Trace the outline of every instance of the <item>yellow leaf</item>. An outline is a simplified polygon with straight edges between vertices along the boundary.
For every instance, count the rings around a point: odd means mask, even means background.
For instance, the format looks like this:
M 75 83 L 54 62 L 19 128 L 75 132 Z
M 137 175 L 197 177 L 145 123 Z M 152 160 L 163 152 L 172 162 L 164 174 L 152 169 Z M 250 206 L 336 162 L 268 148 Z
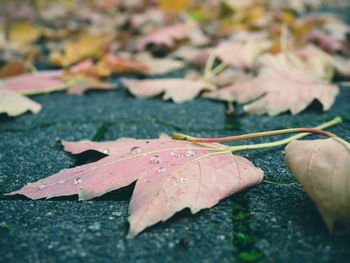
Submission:
M 10 33 L 10 40 L 11 42 L 15 42 L 23 44 L 29 44 L 34 42 L 41 36 L 41 32 L 40 28 L 35 25 L 23 22 L 21 22 L 15 24 L 11 26 Z
M 159 0 L 159 3 L 160 7 L 168 11 L 171 11 L 177 13 L 191 6 L 191 1 L 189 0 L 175 0 L 177 1 L 169 0 Z
M 91 36 L 83 34 L 74 41 L 68 42 L 65 46 L 64 51 L 64 55 L 56 51 L 52 52 L 51 57 L 51 63 L 62 66 L 68 66 L 75 63 L 80 61 L 86 58 L 99 58 L 105 54 L 104 47 L 112 41 L 113 37 L 112 35 Z

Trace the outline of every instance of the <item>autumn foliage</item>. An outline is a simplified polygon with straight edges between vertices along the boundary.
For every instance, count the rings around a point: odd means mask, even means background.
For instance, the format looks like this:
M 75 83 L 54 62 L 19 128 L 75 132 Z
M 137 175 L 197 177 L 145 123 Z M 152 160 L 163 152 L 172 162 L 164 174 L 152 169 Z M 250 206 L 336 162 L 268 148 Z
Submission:
M 82 95 L 91 89 L 103 91 L 123 88 L 136 98 L 145 99 L 162 95 L 162 99 L 177 103 L 202 98 L 222 101 L 228 104 L 228 113 L 234 114 L 236 105 L 243 104 L 243 113 L 259 115 L 300 114 L 316 99 L 325 111 L 330 110 L 341 90 L 333 80 L 337 77 L 344 79 L 350 77 L 350 29 L 339 16 L 331 14 L 321 14 L 316 12 L 326 1 L 251 1 L 221 0 L 207 1 L 187 0 L 131 1 L 109 0 L 74 1 L 8 1 L 0 1 L 0 66 L 0 112 L 12 117 L 30 112 L 37 114 L 42 106 L 28 97 L 37 93 L 66 92 L 72 95 Z M 47 198 L 78 194 L 80 200 L 87 200 L 136 182 L 129 209 L 130 237 L 134 236 L 155 223 L 166 220 L 179 211 L 187 207 L 194 213 L 213 206 L 223 199 L 237 192 L 257 184 L 263 179 L 264 172 L 248 160 L 232 153 L 239 150 L 279 146 L 287 142 L 237 148 L 225 146 L 214 141 L 207 143 L 176 140 L 166 136 L 151 140 L 122 139 L 108 142 L 63 142 L 66 151 L 76 155 L 91 149 L 107 155 L 99 161 L 64 170 L 8 194 L 21 194 L 33 199 Z M 348 233 L 350 224 L 349 144 L 331 133 L 330 139 L 310 141 L 290 141 L 286 149 L 286 164 L 316 204 L 330 231 L 336 232 L 335 224 L 342 224 L 342 234 Z M 348 2 L 339 0 L 331 3 L 344 4 Z M 171 76 L 175 71 L 179 77 Z

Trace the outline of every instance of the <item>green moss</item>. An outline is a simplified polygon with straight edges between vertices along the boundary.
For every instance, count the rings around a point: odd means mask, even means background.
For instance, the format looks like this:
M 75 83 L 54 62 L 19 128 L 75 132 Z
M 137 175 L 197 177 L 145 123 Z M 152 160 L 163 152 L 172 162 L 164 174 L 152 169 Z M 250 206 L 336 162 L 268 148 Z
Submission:
M 254 249 L 250 250 L 252 251 L 247 252 L 243 252 L 239 254 L 239 259 L 243 262 L 255 262 L 263 257 L 263 254 L 259 252 L 258 252 Z
M 92 141 L 97 141 L 97 142 L 102 140 L 104 137 L 107 131 L 112 125 L 112 123 L 103 123 L 101 126 L 94 135 L 92 139 Z
M 233 214 L 234 240 L 233 240 L 235 255 L 236 253 L 237 262 L 241 263 L 252 262 L 256 262 L 264 257 L 263 253 L 254 247 L 254 245 L 258 238 L 253 236 L 249 226 L 250 222 L 250 215 L 248 207 L 248 201 L 246 196 L 243 193 L 236 196 L 232 205 L 233 210 Z
M 240 129 L 242 125 L 240 119 L 233 115 L 227 115 L 226 118 L 225 123 L 225 127 L 224 125 L 225 130 L 240 130 Z
M 10 230 L 14 229 L 14 225 L 12 224 L 8 224 L 4 222 L 1 224 L 0 223 L 0 227 L 2 227 L 8 230 Z

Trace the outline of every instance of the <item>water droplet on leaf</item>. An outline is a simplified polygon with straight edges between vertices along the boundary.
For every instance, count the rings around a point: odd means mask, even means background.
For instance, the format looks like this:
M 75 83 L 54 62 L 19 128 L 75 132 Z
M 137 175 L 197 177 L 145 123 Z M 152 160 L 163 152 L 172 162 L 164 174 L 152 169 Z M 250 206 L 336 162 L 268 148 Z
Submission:
M 108 154 L 110 151 L 111 150 L 107 148 L 103 150 L 104 155 L 105 154 Z
M 151 163 L 160 163 L 161 161 L 161 157 L 156 155 L 154 156 L 152 156 L 150 160 Z
M 38 188 L 39 190 L 47 187 L 47 185 L 39 185 Z
M 164 167 L 160 167 L 158 170 L 159 173 L 165 172 L 166 170 L 166 168 Z
M 196 155 L 196 152 L 192 150 L 188 150 L 185 154 L 187 157 L 194 156 Z
M 136 147 L 134 147 L 129 151 L 133 154 L 138 154 L 142 152 L 142 149 L 140 147 L 134 146 Z
M 80 178 L 78 178 L 74 180 L 74 184 L 80 184 L 82 181 L 82 179 Z
M 187 182 L 187 178 L 182 178 L 181 177 L 180 182 L 183 183 Z

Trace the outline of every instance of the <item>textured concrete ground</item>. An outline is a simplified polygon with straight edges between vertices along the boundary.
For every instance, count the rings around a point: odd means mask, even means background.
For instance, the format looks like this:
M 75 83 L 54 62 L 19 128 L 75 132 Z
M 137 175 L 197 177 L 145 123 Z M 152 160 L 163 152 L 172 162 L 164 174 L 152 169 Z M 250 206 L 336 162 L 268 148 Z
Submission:
M 193 215 L 186 209 L 166 222 L 155 225 L 131 240 L 125 239 L 128 228 L 127 219 L 128 202 L 132 193 L 132 186 L 105 195 L 90 201 L 78 202 L 76 196 L 35 201 L 19 196 L 12 197 L 0 196 L 0 262 L 254 262 L 345 262 L 350 256 L 350 238 L 330 236 L 315 207 L 304 191 L 287 169 L 284 163 L 283 146 L 278 148 L 240 153 L 266 172 L 265 179 L 279 184 L 263 182 L 258 186 L 222 201 L 215 207 Z M 179 131 L 198 136 L 225 136 L 249 132 L 300 126 L 314 126 L 335 116 L 350 113 L 350 89 L 344 88 L 332 109 L 326 113 L 320 112 L 318 103 L 298 116 L 284 115 L 271 118 L 266 116 L 246 116 L 238 112 L 235 116 L 226 117 L 224 104 L 203 99 L 181 104 L 165 103 L 158 98 L 147 100 L 135 99 L 122 89 L 106 92 L 91 92 L 83 96 L 68 95 L 63 93 L 35 96 L 34 100 L 43 105 L 43 110 L 37 115 L 27 114 L 17 118 L 0 117 L 0 194 L 18 189 L 25 184 L 48 176 L 61 170 L 94 160 L 97 156 L 91 153 L 74 156 L 64 152 L 58 140 L 77 140 L 88 139 L 97 141 L 112 140 L 122 137 L 155 138 L 161 133 Z M 329 130 L 350 141 L 350 124 L 346 122 Z M 273 138 L 255 139 L 246 143 L 266 142 Z

